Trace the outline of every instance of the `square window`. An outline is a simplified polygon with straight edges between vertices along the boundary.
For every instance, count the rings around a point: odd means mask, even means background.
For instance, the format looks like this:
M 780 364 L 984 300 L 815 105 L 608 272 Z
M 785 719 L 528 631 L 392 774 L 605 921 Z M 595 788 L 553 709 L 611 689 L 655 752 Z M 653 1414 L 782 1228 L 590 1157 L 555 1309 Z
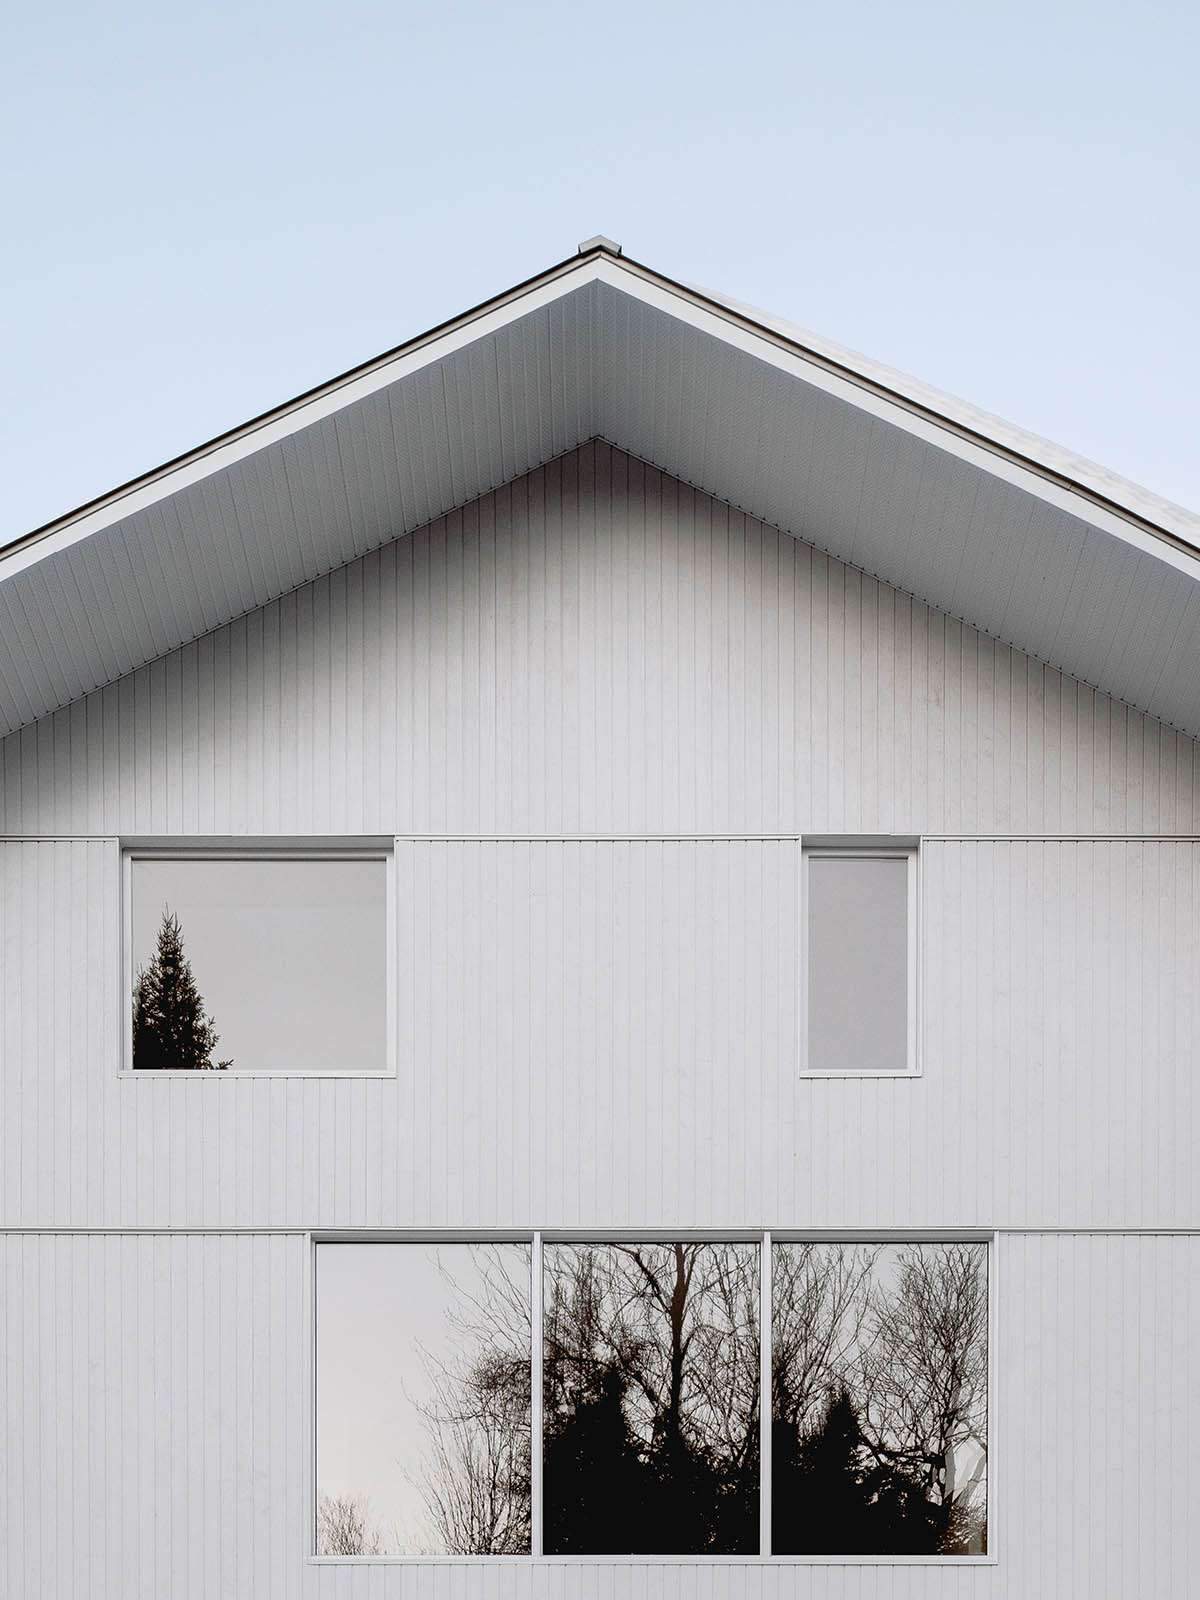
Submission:
M 817 1074 L 905 1075 L 916 1071 L 916 851 L 879 849 L 831 850 L 812 848 L 803 851 L 805 983 L 805 1070 Z
M 126 947 L 128 994 L 127 1063 L 135 1072 L 215 1070 L 231 1073 L 386 1073 L 390 1067 L 389 854 L 334 851 L 315 853 L 130 852 L 126 856 Z

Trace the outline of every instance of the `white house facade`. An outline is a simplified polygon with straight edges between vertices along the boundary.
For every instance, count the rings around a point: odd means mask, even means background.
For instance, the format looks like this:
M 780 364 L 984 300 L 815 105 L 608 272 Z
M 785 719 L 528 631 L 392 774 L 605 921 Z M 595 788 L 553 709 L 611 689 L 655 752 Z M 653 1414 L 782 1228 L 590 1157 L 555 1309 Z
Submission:
M 924 1600 L 1070 1600 L 1196 1593 L 1189 1527 L 1200 1469 L 1200 520 L 1017 430 L 756 312 L 668 280 L 602 239 L 505 295 L 0 551 L 0 1597 L 512 1600 Z

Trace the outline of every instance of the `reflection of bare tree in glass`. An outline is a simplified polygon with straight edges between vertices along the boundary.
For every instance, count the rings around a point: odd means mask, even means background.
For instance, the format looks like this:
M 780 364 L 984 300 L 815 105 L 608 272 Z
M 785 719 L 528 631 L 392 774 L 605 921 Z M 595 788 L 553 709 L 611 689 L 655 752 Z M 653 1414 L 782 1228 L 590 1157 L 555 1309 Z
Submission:
M 548 1245 L 545 1325 L 546 1491 L 546 1549 L 552 1553 L 740 1551 L 757 1549 L 758 1415 L 758 1248 L 747 1244 Z
M 528 1554 L 531 1534 L 530 1483 L 531 1338 L 528 1247 L 501 1245 L 470 1248 L 476 1284 L 470 1291 L 443 1265 L 442 1274 L 450 1290 L 445 1349 L 421 1352 L 430 1395 L 421 1407 L 430 1449 L 419 1489 L 446 1554 Z M 511 1260 L 518 1251 L 525 1267 L 519 1280 L 512 1277 Z
M 385 1552 L 385 1543 L 382 1533 L 371 1517 L 368 1501 L 364 1497 L 351 1495 L 321 1495 L 317 1512 L 317 1553 L 321 1555 L 375 1555 Z
M 891 1293 L 877 1285 L 871 1294 L 871 1337 L 860 1362 L 864 1430 L 870 1447 L 881 1462 L 901 1465 L 920 1482 L 931 1500 L 954 1514 L 945 1523 L 951 1538 L 968 1537 L 975 1517 L 974 1496 L 987 1468 L 987 1297 L 983 1247 L 976 1245 L 911 1246 L 900 1254 L 899 1282 Z
M 802 1435 L 812 1431 L 845 1380 L 846 1369 L 861 1342 L 872 1275 L 879 1248 L 872 1246 L 827 1246 L 808 1243 L 775 1247 L 772 1270 L 772 1398 L 774 1418 L 793 1424 Z
M 773 1511 L 776 1550 L 793 1552 L 970 1553 L 986 1549 L 987 1373 L 987 1304 L 986 1247 L 980 1244 L 915 1244 L 895 1247 L 825 1244 L 779 1245 L 773 1260 Z

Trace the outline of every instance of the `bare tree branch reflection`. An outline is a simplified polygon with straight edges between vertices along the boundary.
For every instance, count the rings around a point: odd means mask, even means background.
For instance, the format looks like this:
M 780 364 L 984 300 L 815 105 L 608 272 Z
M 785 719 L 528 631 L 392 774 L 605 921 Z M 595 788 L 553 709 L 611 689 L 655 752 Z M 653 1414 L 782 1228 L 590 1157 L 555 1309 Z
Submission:
M 690 1242 L 548 1243 L 543 1250 L 544 1548 L 550 1554 L 742 1554 L 759 1549 L 759 1244 Z M 772 1547 L 781 1554 L 972 1554 L 987 1550 L 987 1248 L 979 1243 L 776 1243 L 772 1256 Z M 445 1246 L 411 1276 L 429 1299 L 422 1314 L 429 1345 L 415 1344 L 421 1375 L 412 1378 L 399 1456 L 425 1515 L 416 1534 L 394 1537 L 395 1549 L 481 1555 L 527 1554 L 531 1539 L 531 1322 L 528 1244 Z M 322 1553 L 367 1554 L 390 1549 L 362 1499 L 322 1496 L 318 1520 Z M 426 1443 L 418 1466 L 412 1453 L 414 1420 Z
M 837 1246 L 798 1244 L 776 1247 L 773 1258 L 772 1384 L 773 1414 L 805 1433 L 813 1428 L 841 1383 L 847 1364 L 862 1341 L 872 1275 L 878 1254 L 877 1246 Z
M 530 1479 L 531 1335 L 529 1295 L 529 1247 L 508 1245 L 471 1246 L 473 1288 L 439 1262 L 448 1293 L 445 1352 L 421 1351 L 430 1395 L 418 1408 L 425 1425 L 429 1448 L 419 1489 L 445 1554 L 528 1554 L 531 1529 Z
M 758 1246 L 744 1244 L 547 1245 L 545 1254 L 547 1281 L 544 1340 L 546 1550 L 553 1553 L 734 1553 L 758 1549 Z
M 373 1555 L 385 1553 L 387 1548 L 384 1535 L 372 1517 L 367 1497 L 353 1495 L 320 1495 L 317 1512 L 317 1553 L 321 1555 Z
M 987 1375 L 987 1293 L 985 1245 L 938 1243 L 891 1247 L 831 1244 L 778 1245 L 774 1256 L 772 1388 L 774 1549 L 795 1553 L 979 1553 L 986 1549 Z

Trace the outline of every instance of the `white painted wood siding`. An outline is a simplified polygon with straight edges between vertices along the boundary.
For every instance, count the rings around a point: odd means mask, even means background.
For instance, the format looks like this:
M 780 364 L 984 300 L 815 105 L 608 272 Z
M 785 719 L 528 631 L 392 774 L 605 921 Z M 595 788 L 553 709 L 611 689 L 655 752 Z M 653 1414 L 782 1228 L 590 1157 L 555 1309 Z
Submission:
M 915 1080 L 799 1079 L 799 850 L 795 841 L 477 842 L 398 841 L 398 1076 L 392 1080 L 119 1077 L 119 851 L 115 841 L 0 843 L 0 1216 L 20 1225 L 355 1226 L 1189 1227 L 1200 1214 L 1195 1041 L 1200 1035 L 1200 844 L 927 840 L 922 853 L 922 1076 Z
M 324 1565 L 307 1562 L 310 1368 L 305 1241 L 301 1237 L 15 1236 L 0 1237 L 0 1329 L 7 1357 L 7 1382 L 0 1389 L 0 1426 L 6 1446 L 0 1482 L 0 1594 L 82 1600 L 452 1600 L 719 1600 L 1030 1600 L 1031 1595 L 1073 1600 L 1149 1595 L 1182 1600 L 1194 1593 L 1193 1488 L 1200 1469 L 1200 1366 L 1194 1332 L 1200 1313 L 1200 1241 L 1193 1237 L 1005 1236 L 1000 1243 L 997 1395 L 991 1469 L 997 1565 L 979 1568 L 678 1564 L 443 1563 Z
M 26 1235 L 0 1235 L 0 1336 L 6 1379 L 0 1390 L 0 1593 L 8 1600 L 202 1600 L 239 1596 L 283 1600 L 296 1596 L 308 1531 L 310 1322 L 304 1239 L 284 1236 Z
M 1194 742 L 604 447 L 592 446 L 141 669 L 0 744 L 0 827 L 18 837 L 0 841 L 0 1228 L 250 1229 L 254 1234 L 0 1235 L 0 1597 L 256 1596 L 462 1600 L 682 1600 L 686 1596 L 867 1600 L 1190 1595 L 1195 1568 L 1184 1532 L 1198 1466 L 1197 1237 L 1015 1234 L 1001 1239 L 993 1568 L 436 1565 L 343 1569 L 307 1564 L 310 1322 L 305 1238 L 273 1230 L 357 1227 L 1195 1228 L 1200 1215 L 1195 1042 L 1200 1035 L 1200 843 L 965 836 L 1199 833 Z M 120 834 L 787 834 L 783 839 L 398 840 L 398 1075 L 395 1080 L 120 1079 Z M 922 1077 L 912 1081 L 800 1080 L 798 833 L 922 833 Z
M 0 745 L 0 829 L 11 832 L 163 833 L 526 832 L 615 831 L 1200 832 L 1194 741 L 603 445 L 589 445 L 458 512 L 222 628 L 11 736 Z

